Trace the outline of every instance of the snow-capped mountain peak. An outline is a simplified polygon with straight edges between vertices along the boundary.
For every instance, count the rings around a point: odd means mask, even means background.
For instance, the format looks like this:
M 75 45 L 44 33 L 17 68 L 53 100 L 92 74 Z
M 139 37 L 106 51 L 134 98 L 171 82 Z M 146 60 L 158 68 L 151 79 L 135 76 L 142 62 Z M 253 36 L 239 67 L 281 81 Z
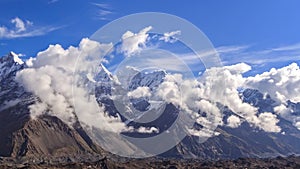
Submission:
M 11 74 L 15 74 L 16 72 L 24 67 L 23 61 L 18 57 L 18 55 L 13 52 L 11 52 L 7 55 L 2 57 L 0 57 L 0 81 L 1 81 L 6 78 Z
M 22 60 L 22 59 L 19 58 L 19 55 L 18 55 L 12 51 L 8 54 L 13 57 L 14 62 L 15 62 L 21 65 L 21 64 L 25 64 L 24 63 Z
M 165 76 L 166 76 L 166 72 L 162 70 L 161 71 L 145 72 L 147 73 L 140 72 L 135 75 L 131 80 L 131 82 L 129 88 L 129 89 L 133 90 L 140 86 L 146 86 L 150 88 L 152 90 L 154 88 L 159 86 L 163 81 Z
M 95 77 L 95 81 L 98 82 L 109 82 L 113 81 L 114 78 L 113 77 L 112 73 L 107 70 L 103 64 L 100 64 L 100 71 Z

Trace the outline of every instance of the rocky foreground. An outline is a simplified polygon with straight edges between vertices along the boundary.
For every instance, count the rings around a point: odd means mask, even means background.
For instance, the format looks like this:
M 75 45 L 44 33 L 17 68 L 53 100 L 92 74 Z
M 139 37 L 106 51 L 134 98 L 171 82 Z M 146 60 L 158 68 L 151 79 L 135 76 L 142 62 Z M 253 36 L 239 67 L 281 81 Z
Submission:
M 104 169 L 120 169 L 118 168 L 127 169 L 143 168 L 146 169 L 151 168 L 174 169 L 179 168 L 177 169 L 185 168 L 183 169 L 202 168 L 206 169 L 219 168 L 249 168 L 247 169 L 256 168 L 263 168 L 280 169 L 284 168 L 299 169 L 300 167 L 300 157 L 292 155 L 293 156 L 260 159 L 258 158 L 240 158 L 233 160 L 206 161 L 194 159 L 159 159 L 155 158 L 141 159 L 108 158 L 94 157 L 71 157 L 49 158 L 37 159 L 39 158 L 31 159 L 26 159 L 0 158 L 0 169 L 13 168 L 17 168 L 21 169 L 25 168 L 36 169 L 54 169 L 58 168 L 69 169 L 86 169 L 90 168 L 91 169 L 95 168 Z

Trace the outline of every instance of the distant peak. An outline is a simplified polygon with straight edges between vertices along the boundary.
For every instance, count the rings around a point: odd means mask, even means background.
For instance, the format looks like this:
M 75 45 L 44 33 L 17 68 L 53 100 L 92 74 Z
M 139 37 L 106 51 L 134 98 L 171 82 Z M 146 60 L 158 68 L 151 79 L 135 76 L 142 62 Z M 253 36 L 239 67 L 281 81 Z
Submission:
M 111 72 L 108 70 L 107 69 L 101 62 L 100 66 L 102 71 L 103 71 L 107 74 L 111 76 Z
M 104 82 L 102 81 L 108 82 L 112 80 L 113 80 L 113 76 L 110 72 L 110 71 L 106 69 L 106 67 L 102 64 L 100 64 L 100 69 L 101 67 L 100 71 L 96 76 L 94 80 L 97 81 L 99 81 Z
M 25 62 L 21 61 L 23 60 L 18 57 L 21 56 L 17 54 L 12 51 L 9 53 L 9 56 L 12 56 L 14 61 L 15 62 L 21 65 L 22 64 Z

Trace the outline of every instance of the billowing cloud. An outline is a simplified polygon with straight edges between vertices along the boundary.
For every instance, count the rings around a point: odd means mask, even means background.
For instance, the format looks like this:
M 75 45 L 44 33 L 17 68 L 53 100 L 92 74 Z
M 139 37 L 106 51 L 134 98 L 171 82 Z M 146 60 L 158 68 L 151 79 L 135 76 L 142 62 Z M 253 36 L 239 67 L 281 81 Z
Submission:
M 273 68 L 269 71 L 252 77 L 247 77 L 245 85 L 252 88 L 257 89 L 263 93 L 266 93 L 270 95 L 272 99 L 276 101 L 274 110 L 277 114 L 286 119 L 292 122 L 297 127 L 298 122 L 300 122 L 300 118 L 294 114 L 292 109 L 288 106 L 287 102 L 290 101 L 294 103 L 300 102 L 300 72 L 299 67 L 295 62 L 285 67 L 277 69 Z
M 226 106 L 234 112 L 240 114 L 238 115 L 251 119 L 249 118 L 256 115 L 257 109 L 249 104 L 242 101 L 237 90 L 239 87 L 243 86 L 244 80 L 242 73 L 246 72 L 251 69 L 248 65 L 242 63 L 237 65 L 221 67 L 213 68 L 206 71 L 200 79 L 201 85 L 200 89 L 201 95 L 205 99 L 220 103 Z
M 217 106 L 217 102 L 227 107 L 237 115 L 230 116 L 227 120 L 227 125 L 231 127 L 238 127 L 244 120 L 248 122 L 253 126 L 269 132 L 279 132 L 281 127 L 277 126 L 278 121 L 276 115 L 268 113 L 259 114 L 257 108 L 247 103 L 243 102 L 237 89 L 244 86 L 246 79 L 241 75 L 251 69 L 250 65 L 243 63 L 232 65 L 233 66 L 216 67 L 206 70 L 199 80 L 183 79 L 182 75 L 178 74 L 171 75 L 167 75 L 163 83 L 157 88 L 156 95 L 167 102 L 173 103 L 174 105 L 178 106 L 187 113 L 191 113 L 197 122 L 206 128 L 206 130 L 213 130 L 218 126 L 224 125 L 222 111 Z M 191 131 L 191 133 L 195 133 L 198 131 Z M 202 113 L 198 114 L 200 109 Z M 203 112 L 205 116 L 201 115 Z
M 132 91 L 128 92 L 127 96 L 131 98 L 135 98 L 150 97 L 151 96 L 151 92 L 149 87 L 143 86 L 142 87 L 138 87 L 138 88 Z
M 189 79 L 180 74 L 166 74 L 162 83 L 156 88 L 150 90 L 148 87 L 140 87 L 125 94 L 131 98 L 147 97 L 151 101 L 152 99 L 162 100 L 168 103 L 172 103 L 183 112 L 188 114 L 195 119 L 196 123 L 203 125 L 203 130 L 187 129 L 191 134 L 199 136 L 210 136 L 215 135 L 214 129 L 218 126 L 226 125 L 233 128 L 240 126 L 242 122 L 246 121 L 252 126 L 268 132 L 280 132 L 277 116 L 281 116 L 285 115 L 290 117 L 291 111 L 286 105 L 286 101 L 290 100 L 294 102 L 300 102 L 299 89 L 300 74 L 298 64 L 293 64 L 281 69 L 272 69 L 271 71 L 252 77 L 244 78 L 243 74 L 251 70 L 250 66 L 244 63 L 240 63 L 235 65 L 219 67 L 213 67 L 206 70 L 198 79 Z M 73 123 L 75 119 L 75 107 L 78 118 L 85 124 L 96 126 L 102 129 L 116 132 L 120 132 L 128 129 L 124 123 L 122 123 L 118 117 L 114 118 L 106 114 L 103 107 L 99 106 L 89 84 L 95 82 L 93 75 L 97 74 L 101 69 L 99 65 L 103 62 L 100 58 L 112 50 L 113 44 L 103 44 L 83 38 L 78 47 L 70 47 L 66 50 L 60 45 L 51 45 L 45 51 L 39 52 L 36 58 L 32 58 L 25 62 L 29 66 L 17 74 L 17 80 L 24 85 L 27 90 L 35 94 L 40 100 L 35 104 L 30 106 L 31 114 L 34 118 L 45 113 L 57 116 L 65 122 L 69 124 Z M 250 104 L 243 102 L 238 89 L 247 87 L 257 89 L 265 94 L 270 94 L 272 98 L 276 99 L 278 104 L 275 109 L 276 115 L 269 112 L 259 113 L 257 108 Z M 122 36 L 121 46 L 117 50 L 130 57 L 134 53 L 139 52 L 145 47 L 148 37 L 148 33 L 151 29 L 151 26 L 136 33 L 128 31 Z M 231 110 L 234 114 L 230 116 L 223 122 L 224 113 L 220 108 L 220 104 Z M 159 132 L 155 128 L 140 128 L 136 131 L 146 133 Z M 125 74 L 120 81 L 117 78 L 118 83 L 126 83 L 129 79 Z M 300 126 L 300 120 L 293 120 L 294 126 Z M 170 37 L 177 32 L 165 34 Z M 18 25 L 18 29 L 23 31 L 22 25 Z M 136 70 L 131 72 L 135 74 Z
M 293 63 L 288 66 L 278 69 L 272 68 L 269 72 L 265 72 L 256 76 L 247 78 L 247 85 L 253 88 L 255 88 L 261 91 L 261 92 L 268 93 L 271 97 L 275 99 L 279 102 L 285 102 L 288 100 L 295 102 L 300 102 L 300 71 L 299 66 L 295 63 Z
M 31 60 L 30 67 L 18 72 L 16 78 L 29 91 L 36 95 L 40 99 L 37 103 L 30 106 L 31 116 L 34 118 L 42 114 L 47 114 L 59 117 L 62 120 L 66 123 L 72 126 L 75 121 L 75 111 L 78 118 L 82 124 L 94 126 L 104 130 L 119 132 L 126 129 L 126 125 L 117 118 L 109 117 L 104 111 L 103 107 L 99 106 L 94 95 L 90 93 L 90 89 L 85 86 L 87 79 L 86 75 L 89 73 L 94 74 L 98 72 L 101 61 L 100 57 L 105 54 L 112 48 L 112 44 L 103 44 L 87 39 L 83 39 L 80 43 L 78 48 L 72 46 L 67 49 L 63 49 L 60 45 L 50 45 L 48 49 L 39 53 L 35 59 Z
M 120 52 L 124 53 L 126 56 L 130 56 L 138 52 L 144 47 L 148 37 L 148 32 L 153 28 L 150 26 L 143 29 L 137 33 L 134 33 L 130 31 L 125 32 L 122 36 L 122 43 L 121 45 Z
M 268 112 L 263 113 L 259 114 L 258 118 L 259 120 L 259 124 L 258 126 L 265 131 L 270 132 L 280 132 L 281 130 L 281 128 L 276 124 L 280 121 L 278 120 L 276 115 Z
M 227 122 L 227 126 L 231 127 L 232 128 L 236 128 L 241 125 L 242 121 L 241 120 L 238 116 L 234 115 L 232 115 L 228 117 Z

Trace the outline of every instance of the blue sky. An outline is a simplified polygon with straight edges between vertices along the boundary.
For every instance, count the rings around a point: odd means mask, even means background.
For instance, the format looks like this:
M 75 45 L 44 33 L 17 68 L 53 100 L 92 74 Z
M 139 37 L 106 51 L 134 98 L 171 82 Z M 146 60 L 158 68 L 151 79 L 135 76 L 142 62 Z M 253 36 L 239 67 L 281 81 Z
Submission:
M 208 1 L 182 1 L 166 0 L 162 1 L 156 0 L 142 2 L 138 0 L 123 1 L 71 0 L 0 0 L 0 27 L 6 28 L 8 32 L 13 29 L 15 25 L 11 23 L 12 19 L 19 18 L 26 24 L 26 37 L 6 37 L 0 33 L 0 56 L 4 55 L 11 51 L 24 54 L 27 56 L 35 56 L 37 52 L 46 49 L 49 45 L 58 43 L 65 47 L 72 45 L 77 45 L 82 38 L 91 36 L 97 29 L 113 20 L 126 15 L 139 12 L 161 12 L 173 14 L 188 20 L 197 26 L 206 34 L 213 44 L 216 47 L 224 50 L 223 56 L 224 62 L 241 62 L 240 55 L 250 59 L 255 65 L 255 59 L 271 59 L 275 57 L 291 57 L 284 62 L 286 63 L 294 61 L 300 56 L 300 24 L 299 20 L 300 12 L 299 8 L 300 1 L 292 0 L 276 0 L 278 1 L 267 0 L 241 1 L 237 0 L 219 1 L 214 0 Z

